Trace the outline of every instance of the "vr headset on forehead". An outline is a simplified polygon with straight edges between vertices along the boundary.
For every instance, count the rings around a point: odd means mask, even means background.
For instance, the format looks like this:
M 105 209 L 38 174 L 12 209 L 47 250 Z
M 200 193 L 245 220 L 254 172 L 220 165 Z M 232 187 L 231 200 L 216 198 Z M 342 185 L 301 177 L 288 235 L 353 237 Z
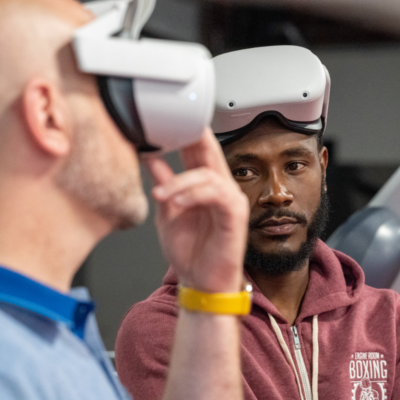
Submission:
M 328 71 L 316 56 L 307 49 L 295 46 L 270 46 L 236 51 L 220 55 L 213 59 L 216 73 L 217 86 L 216 105 L 212 127 L 221 145 L 228 144 L 239 139 L 255 128 L 259 121 L 267 116 L 275 117 L 283 126 L 292 131 L 308 135 L 323 134 L 326 127 L 330 89 L 330 77 Z
M 86 3 L 86 7 L 98 17 L 75 32 L 73 44 L 79 69 L 83 72 L 97 75 L 100 93 L 107 110 L 123 134 L 142 152 L 166 152 L 176 150 L 200 140 L 205 127 L 210 125 L 214 109 L 215 97 L 215 75 L 210 53 L 203 45 L 152 39 L 139 39 L 140 32 L 154 10 L 156 0 L 106 0 Z

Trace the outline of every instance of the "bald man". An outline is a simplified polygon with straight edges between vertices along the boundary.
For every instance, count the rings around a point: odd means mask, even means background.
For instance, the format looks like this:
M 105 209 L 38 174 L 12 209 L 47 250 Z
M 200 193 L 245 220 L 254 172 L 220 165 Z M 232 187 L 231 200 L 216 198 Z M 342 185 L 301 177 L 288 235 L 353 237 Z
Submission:
M 93 247 L 112 230 L 139 225 L 147 216 L 147 201 L 143 193 L 137 151 L 120 133 L 107 113 L 98 93 L 95 77 L 77 72 L 70 42 L 73 31 L 94 18 L 80 4 L 72 0 L 0 0 L 0 340 L 0 400 L 77 400 L 122 399 L 127 397 L 104 353 L 93 315 L 93 306 L 84 290 L 70 291 L 70 285 L 74 275 Z M 231 176 L 219 147 L 209 130 L 199 143 L 183 150 L 182 155 L 187 172 L 176 176 L 162 160 L 155 158 L 147 162 L 156 184 L 153 194 L 159 206 L 157 224 L 161 243 L 182 284 L 190 288 L 209 293 L 239 292 L 242 281 L 242 266 L 248 217 L 248 203 Z M 181 309 L 179 317 L 164 399 L 238 399 L 242 397 L 240 382 L 238 318 L 232 315 L 196 313 Z

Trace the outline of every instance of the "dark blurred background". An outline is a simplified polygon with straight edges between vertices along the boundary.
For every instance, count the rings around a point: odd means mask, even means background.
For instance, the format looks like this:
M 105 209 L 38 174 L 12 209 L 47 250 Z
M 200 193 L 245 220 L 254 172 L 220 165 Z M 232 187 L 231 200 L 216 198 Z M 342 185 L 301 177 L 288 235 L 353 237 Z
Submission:
M 155 11 L 142 34 L 146 37 L 199 42 L 207 46 L 214 56 L 229 51 L 252 47 L 287 44 L 303 46 L 314 52 L 326 66 L 330 73 L 332 81 L 331 97 L 325 142 L 330 154 L 327 181 L 332 209 L 330 223 L 325 234 L 325 239 L 354 212 L 365 206 L 400 164 L 400 22 L 400 3 L 389 0 L 345 0 L 213 0 L 158 0 Z M 107 349 L 112 351 L 119 324 L 131 305 L 145 298 L 160 285 L 168 266 L 161 255 L 151 213 L 146 223 L 138 229 L 115 233 L 104 240 L 89 257 L 74 282 L 88 286 L 97 303 L 98 321 Z M 181 169 L 177 153 L 166 156 L 177 172 Z M 144 173 L 145 187 L 149 193 L 150 184 Z

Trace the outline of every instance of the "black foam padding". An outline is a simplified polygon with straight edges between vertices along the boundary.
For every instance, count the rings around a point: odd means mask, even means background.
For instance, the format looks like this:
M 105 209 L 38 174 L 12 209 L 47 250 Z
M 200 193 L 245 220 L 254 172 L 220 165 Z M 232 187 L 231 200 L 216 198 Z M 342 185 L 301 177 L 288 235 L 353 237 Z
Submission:
M 151 145 L 146 141 L 145 135 L 136 106 L 134 98 L 133 83 L 132 79 L 124 78 L 101 76 L 97 77 L 100 94 L 107 110 L 118 127 L 127 139 L 133 143 L 140 152 L 150 152 L 159 150 L 160 149 Z
M 256 127 L 261 120 L 267 117 L 272 117 L 278 120 L 283 126 L 292 131 L 295 132 L 311 136 L 322 132 L 323 133 L 325 129 L 325 122 L 324 118 L 321 118 L 322 129 L 317 130 L 305 128 L 309 123 L 305 122 L 303 123 L 301 122 L 291 121 L 287 119 L 280 113 L 276 111 L 266 111 L 257 115 L 250 123 L 245 126 L 232 131 L 226 132 L 216 132 L 215 134 L 217 139 L 222 146 L 232 143 L 240 139 L 248 133 L 256 128 Z

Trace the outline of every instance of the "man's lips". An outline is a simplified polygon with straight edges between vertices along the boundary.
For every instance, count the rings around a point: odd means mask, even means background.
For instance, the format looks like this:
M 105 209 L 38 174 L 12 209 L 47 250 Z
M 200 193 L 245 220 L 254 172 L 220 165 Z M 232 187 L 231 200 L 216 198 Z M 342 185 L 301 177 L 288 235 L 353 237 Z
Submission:
M 274 236 L 281 235 L 287 235 L 292 233 L 296 227 L 299 222 L 295 219 L 291 218 L 287 218 L 275 219 L 272 218 L 264 221 L 257 225 L 256 230 L 260 230 L 268 235 Z

